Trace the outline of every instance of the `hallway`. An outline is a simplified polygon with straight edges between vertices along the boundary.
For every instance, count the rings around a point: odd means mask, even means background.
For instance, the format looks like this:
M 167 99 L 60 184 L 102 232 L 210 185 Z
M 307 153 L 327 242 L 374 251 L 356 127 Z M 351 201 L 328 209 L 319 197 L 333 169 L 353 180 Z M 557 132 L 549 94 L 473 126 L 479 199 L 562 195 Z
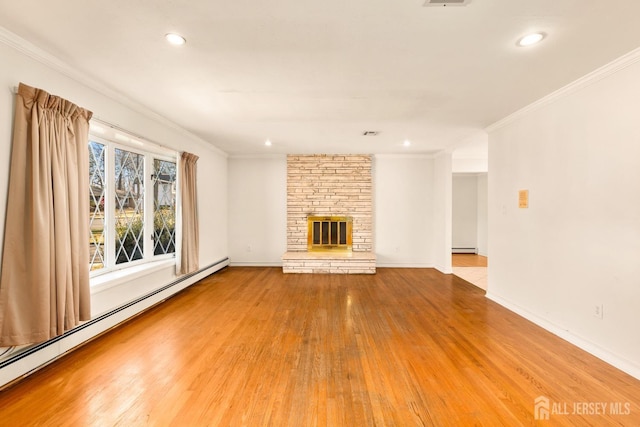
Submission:
M 474 254 L 452 254 L 452 264 L 453 274 L 482 289 L 486 291 L 487 289 L 487 282 L 488 258 L 483 256 Z

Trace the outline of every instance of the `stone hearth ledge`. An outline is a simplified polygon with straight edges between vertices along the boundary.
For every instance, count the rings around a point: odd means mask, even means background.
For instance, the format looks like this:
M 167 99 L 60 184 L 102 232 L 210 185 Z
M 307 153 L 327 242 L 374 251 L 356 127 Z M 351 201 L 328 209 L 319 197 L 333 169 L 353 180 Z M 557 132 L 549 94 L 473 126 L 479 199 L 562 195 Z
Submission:
M 297 252 L 287 252 L 282 256 L 283 266 L 283 273 L 335 274 L 376 274 L 376 255 L 372 252 L 307 252 L 299 251 Z

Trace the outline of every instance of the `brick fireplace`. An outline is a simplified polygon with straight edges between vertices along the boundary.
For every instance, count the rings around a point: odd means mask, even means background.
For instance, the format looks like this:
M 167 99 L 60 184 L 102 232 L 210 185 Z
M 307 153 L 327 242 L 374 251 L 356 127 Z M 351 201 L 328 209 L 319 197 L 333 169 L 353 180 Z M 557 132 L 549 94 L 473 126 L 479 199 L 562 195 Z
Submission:
M 373 251 L 372 220 L 372 159 L 370 155 L 288 155 L 287 160 L 287 251 L 283 256 L 283 272 L 288 273 L 336 273 L 369 274 L 375 273 L 375 255 Z M 313 233 L 314 225 L 320 234 L 318 246 L 309 244 L 314 240 L 309 233 Z M 340 245 L 342 233 L 349 228 L 349 245 Z M 331 218 L 346 218 L 342 221 L 338 220 L 332 223 Z M 331 243 L 335 237 L 336 245 Z M 322 244 L 323 240 L 330 243 Z

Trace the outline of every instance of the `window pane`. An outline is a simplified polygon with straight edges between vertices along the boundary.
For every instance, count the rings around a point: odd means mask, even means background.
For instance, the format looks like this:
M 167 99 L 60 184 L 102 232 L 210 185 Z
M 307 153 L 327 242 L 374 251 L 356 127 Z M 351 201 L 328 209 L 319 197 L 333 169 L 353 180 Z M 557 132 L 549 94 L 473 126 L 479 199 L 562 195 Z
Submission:
M 90 270 L 95 270 L 104 268 L 105 264 L 104 235 L 104 227 L 105 213 L 104 209 L 105 195 L 105 145 L 90 140 L 88 145 L 89 153 L 89 175 L 90 189 L 89 187 L 90 207 L 89 217 L 90 231 L 89 241 L 90 249 Z
M 154 243 L 154 255 L 158 255 L 171 253 L 175 253 L 175 227 L 176 163 L 162 160 L 154 159 L 154 170 L 152 175 L 152 179 L 154 187 L 154 231 L 153 235 Z
M 115 240 L 116 264 L 128 262 L 143 258 L 144 204 L 144 157 L 145 156 L 116 148 L 115 153 L 115 209 L 116 235 Z

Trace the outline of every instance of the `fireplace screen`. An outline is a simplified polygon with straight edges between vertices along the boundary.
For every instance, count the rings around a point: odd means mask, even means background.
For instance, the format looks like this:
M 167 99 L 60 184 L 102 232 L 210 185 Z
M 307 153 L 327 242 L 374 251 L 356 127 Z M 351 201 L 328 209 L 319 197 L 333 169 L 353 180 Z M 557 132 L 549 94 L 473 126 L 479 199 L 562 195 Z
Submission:
M 350 252 L 352 249 L 352 217 L 328 217 L 310 216 L 308 219 L 308 251 L 346 251 Z

